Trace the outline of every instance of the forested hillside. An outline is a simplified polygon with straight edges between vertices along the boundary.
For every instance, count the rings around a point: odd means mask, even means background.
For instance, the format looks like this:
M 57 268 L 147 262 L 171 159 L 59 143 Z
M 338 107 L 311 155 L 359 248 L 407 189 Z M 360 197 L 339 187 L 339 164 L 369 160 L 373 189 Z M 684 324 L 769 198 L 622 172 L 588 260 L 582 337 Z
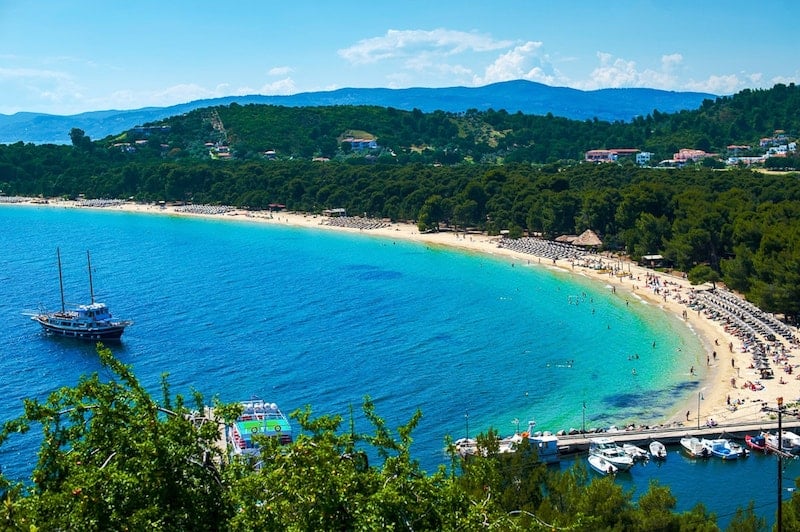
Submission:
M 633 148 L 653 153 L 654 161 L 671 158 L 680 148 L 698 149 L 724 156 L 729 145 L 759 147 L 760 138 L 771 137 L 778 129 L 794 139 L 800 132 L 800 89 L 793 85 L 777 85 L 771 90 L 746 90 L 734 96 L 705 101 L 699 110 L 668 114 L 657 111 L 629 122 L 579 121 L 548 115 L 529 115 L 489 109 L 485 111 L 469 110 L 464 113 L 405 111 L 391 108 L 360 106 L 307 107 L 303 108 L 234 104 L 197 110 L 157 123 L 170 127 L 167 133 L 159 130 L 133 131 L 112 140 L 117 143 L 144 140 L 168 150 L 171 157 L 203 157 L 208 155 L 207 142 L 219 143 L 231 149 L 235 159 L 260 159 L 269 150 L 275 158 L 346 158 L 354 156 L 371 159 L 384 158 L 400 164 L 411 162 L 450 164 L 466 162 L 488 163 L 507 162 L 549 163 L 567 160 L 582 160 L 585 152 L 590 149 Z M 350 132 L 361 133 L 376 139 L 379 149 L 353 154 L 343 142 Z
M 414 221 L 425 231 L 457 226 L 518 235 L 528 232 L 553 237 L 593 229 L 601 235 L 607 249 L 625 251 L 634 258 L 660 252 L 680 270 L 711 279 L 720 278 L 763 308 L 795 319 L 800 309 L 800 195 L 796 174 L 769 175 L 740 168 L 717 170 L 705 162 L 679 169 L 638 168 L 632 162 L 593 164 L 578 162 L 587 148 L 637 146 L 665 152 L 682 147 L 704 146 L 711 151 L 731 143 L 753 145 L 779 128 L 790 138 L 799 131 L 800 92 L 793 84 L 764 91 L 747 91 L 706 104 L 697 112 L 649 116 L 631 124 L 582 121 L 491 111 L 455 115 L 366 107 L 294 108 L 232 105 L 201 110 L 96 142 L 73 129 L 72 146 L 0 145 L 0 189 L 5 195 L 133 198 L 140 201 L 173 201 L 226 204 L 259 210 L 277 202 L 292 210 L 313 212 L 340 207 L 366 216 Z M 347 135 L 374 139 L 379 147 L 357 152 L 348 148 Z M 328 162 L 311 161 L 312 156 L 332 155 Z M 781 164 L 790 167 L 797 158 L 782 157 Z

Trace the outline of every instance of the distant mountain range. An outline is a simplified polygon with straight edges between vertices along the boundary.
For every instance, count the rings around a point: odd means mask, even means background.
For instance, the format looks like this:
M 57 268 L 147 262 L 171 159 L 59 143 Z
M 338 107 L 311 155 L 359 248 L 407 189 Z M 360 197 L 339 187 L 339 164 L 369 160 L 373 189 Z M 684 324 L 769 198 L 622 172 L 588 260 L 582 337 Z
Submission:
M 260 95 L 236 96 L 199 100 L 167 107 L 151 107 L 132 110 L 112 110 L 88 112 L 67 116 L 22 112 L 11 115 L 0 114 L 0 143 L 28 142 L 33 143 L 70 143 L 69 132 L 72 128 L 80 128 L 93 140 L 120 133 L 136 126 L 192 111 L 199 108 L 232 104 L 264 104 L 290 107 L 350 105 L 370 105 L 408 110 L 459 112 L 474 109 L 481 111 L 490 109 L 536 115 L 553 115 L 578 120 L 629 121 L 638 116 L 645 116 L 656 110 L 665 114 L 698 109 L 705 99 L 715 100 L 717 95 L 694 92 L 677 92 L 643 88 L 609 89 L 586 91 L 562 87 L 553 87 L 529 81 L 517 80 L 476 87 L 386 89 L 382 88 L 347 88 L 330 91 L 301 93 L 287 96 L 266 96 Z

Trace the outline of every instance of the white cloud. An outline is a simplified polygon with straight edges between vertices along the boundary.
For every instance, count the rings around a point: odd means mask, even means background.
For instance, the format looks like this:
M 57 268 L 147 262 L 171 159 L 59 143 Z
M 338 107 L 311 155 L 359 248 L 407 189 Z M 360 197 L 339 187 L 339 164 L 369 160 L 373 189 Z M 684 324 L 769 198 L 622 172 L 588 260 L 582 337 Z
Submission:
M 667 72 L 671 72 L 672 70 L 683 62 L 683 56 L 677 52 L 672 54 L 662 56 L 661 60 L 662 70 Z
M 384 36 L 362 40 L 350 47 L 338 50 L 340 56 L 352 64 L 356 65 L 369 64 L 390 59 L 405 58 L 415 55 L 427 53 L 434 54 L 441 57 L 468 52 L 483 52 L 496 50 L 510 46 L 510 41 L 497 41 L 488 36 L 474 33 L 450 30 L 440 28 L 433 30 L 388 30 Z
M 287 77 L 283 79 L 279 80 L 263 85 L 259 91 L 260 94 L 269 95 L 287 95 L 296 93 L 297 89 L 292 78 Z
M 544 43 L 540 42 L 529 41 L 502 54 L 491 64 L 485 70 L 484 76 L 475 76 L 472 81 L 476 85 L 480 85 L 517 79 L 523 79 L 550 84 L 556 82 L 556 74 L 546 57 L 540 52 Z
M 274 67 L 268 70 L 268 75 L 273 76 L 285 76 L 293 72 L 293 68 L 286 66 L 281 66 L 279 67 Z
M 710 75 L 707 79 L 699 81 L 691 80 L 685 84 L 684 90 L 703 92 L 722 95 L 727 94 L 732 94 L 744 88 L 746 84 L 734 74 L 729 75 Z

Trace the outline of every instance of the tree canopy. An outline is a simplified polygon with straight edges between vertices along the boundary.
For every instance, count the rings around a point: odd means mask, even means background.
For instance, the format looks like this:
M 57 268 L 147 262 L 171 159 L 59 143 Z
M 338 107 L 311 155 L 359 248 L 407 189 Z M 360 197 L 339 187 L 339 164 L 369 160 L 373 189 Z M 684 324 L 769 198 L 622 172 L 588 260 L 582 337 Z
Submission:
M 274 439 L 264 438 L 258 459 L 234 459 L 218 444 L 220 425 L 203 414 L 206 406 L 200 393 L 195 391 L 191 407 L 179 396 L 170 399 L 166 374 L 163 379 L 161 402 L 153 399 L 137 380 L 131 368 L 117 361 L 106 347 L 98 344 L 98 356 L 112 376 L 105 382 L 96 374 L 82 378 L 76 386 L 57 389 L 44 401 L 25 399 L 23 416 L 3 423 L 0 445 L 18 433 L 40 427 L 42 437 L 39 458 L 29 483 L 12 483 L 0 474 L 0 519 L 4 530 L 466 530 L 489 527 L 507 530 L 717 530 L 715 516 L 700 505 L 685 513 L 675 513 L 676 502 L 668 488 L 654 484 L 637 500 L 608 478 L 590 480 L 586 468 L 578 465 L 563 473 L 547 470 L 525 439 L 516 453 L 499 453 L 495 431 L 479 436 L 479 454 L 462 463 L 450 441 L 445 441 L 451 462 L 427 474 L 411 453 L 412 433 L 422 413 L 418 412 L 404 425 L 392 431 L 377 414 L 371 399 L 365 398 L 362 411 L 372 426 L 372 432 L 360 434 L 342 428 L 342 415 L 313 417 L 310 406 L 291 414 L 302 430 L 294 442 L 283 447 Z M 764 530 L 764 522 L 754 515 L 752 505 L 737 512 L 730 530 Z M 242 406 L 213 403 L 222 423 L 233 421 Z M 787 506 L 797 506 L 796 494 Z

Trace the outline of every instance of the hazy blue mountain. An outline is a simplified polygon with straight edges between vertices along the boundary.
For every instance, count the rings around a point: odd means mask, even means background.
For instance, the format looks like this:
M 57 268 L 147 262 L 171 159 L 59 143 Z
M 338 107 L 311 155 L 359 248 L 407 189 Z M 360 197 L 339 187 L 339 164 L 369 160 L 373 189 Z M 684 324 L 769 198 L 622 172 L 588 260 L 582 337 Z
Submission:
M 408 110 L 462 112 L 471 109 L 483 110 L 490 109 L 539 115 L 550 113 L 556 116 L 580 120 L 597 118 L 606 121 L 628 121 L 638 116 L 645 116 L 655 110 L 666 113 L 698 109 L 705 99 L 716 99 L 716 95 L 693 92 L 677 92 L 643 88 L 611 89 L 584 91 L 562 87 L 553 87 L 529 81 L 517 80 L 473 88 L 464 87 L 391 89 L 381 88 L 345 88 L 331 91 L 303 93 L 287 96 L 266 96 L 260 95 L 234 96 L 194 101 L 167 107 L 151 107 L 132 110 L 110 110 L 89 112 L 67 116 L 22 112 L 11 115 L 0 115 L 0 143 L 26 142 L 41 143 L 69 143 L 69 130 L 79 128 L 95 140 L 124 131 L 133 127 L 190 111 L 198 108 L 231 104 L 268 104 L 292 107 L 346 105 L 373 105 Z

